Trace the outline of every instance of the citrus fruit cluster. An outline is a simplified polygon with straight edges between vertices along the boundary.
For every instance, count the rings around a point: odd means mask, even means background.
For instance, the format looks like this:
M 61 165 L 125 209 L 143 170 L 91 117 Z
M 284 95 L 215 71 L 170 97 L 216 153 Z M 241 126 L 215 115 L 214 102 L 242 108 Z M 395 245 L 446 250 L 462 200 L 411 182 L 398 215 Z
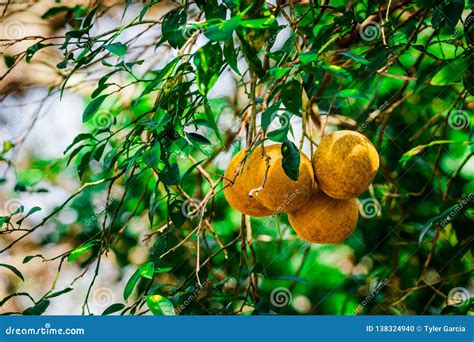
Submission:
M 300 151 L 299 173 L 297 180 L 293 180 L 286 174 L 282 164 L 283 158 L 280 144 L 257 147 L 251 151 L 241 150 L 232 158 L 224 174 L 224 193 L 229 205 L 243 214 L 258 217 L 262 217 L 287 212 L 289 221 L 296 233 L 304 240 L 314 243 L 339 243 L 350 235 L 356 227 L 359 207 L 357 197 L 367 189 L 373 180 L 379 167 L 379 157 L 374 145 L 363 135 L 355 131 L 341 130 L 323 137 L 311 161 Z

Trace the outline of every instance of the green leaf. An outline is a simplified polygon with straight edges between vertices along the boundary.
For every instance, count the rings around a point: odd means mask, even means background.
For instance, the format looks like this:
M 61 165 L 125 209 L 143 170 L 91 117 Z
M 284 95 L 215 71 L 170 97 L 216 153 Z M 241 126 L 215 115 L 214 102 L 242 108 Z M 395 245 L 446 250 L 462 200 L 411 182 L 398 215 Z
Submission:
M 232 69 L 233 71 L 239 75 L 241 75 L 241 74 L 238 68 L 237 55 L 236 49 L 235 49 L 233 40 L 231 39 L 227 41 L 226 41 L 224 45 L 223 53 L 225 60 Z
M 267 133 L 267 137 L 272 141 L 278 142 L 282 142 L 286 140 L 287 139 L 288 131 L 289 131 L 288 127 L 284 127 L 277 129 Z
M 142 155 L 142 159 L 145 164 L 149 167 L 155 169 L 157 169 L 161 159 L 161 144 L 157 143 L 154 145 Z
M 38 255 L 28 256 L 24 258 L 22 263 L 25 264 L 32 260 L 32 259 L 37 258 L 41 258 L 44 262 L 45 260 L 45 259 L 42 255 L 38 254 L 36 254 Z
M 261 129 L 266 130 L 270 125 L 277 115 L 278 113 L 279 108 L 281 104 L 281 101 L 277 101 L 279 102 L 274 103 L 263 112 L 261 118 Z
M 181 59 L 181 56 L 179 56 L 174 59 L 168 63 L 162 69 L 157 72 L 155 77 L 147 86 L 141 95 L 141 97 L 149 93 L 155 89 L 162 81 L 170 76 L 173 72 L 175 67 Z
M 106 308 L 102 314 L 102 316 L 105 316 L 116 312 L 121 310 L 125 308 L 125 305 L 121 303 L 116 303 L 111 305 L 107 308 Z
M 416 155 L 420 153 L 425 149 L 432 146 L 445 144 L 449 144 L 456 143 L 456 141 L 450 140 L 436 140 L 427 144 L 421 145 L 419 145 L 411 149 L 402 155 L 402 156 L 399 161 L 400 164 L 401 162 L 402 167 L 405 167 L 409 160 Z
M 222 143 L 222 141 L 218 126 L 217 127 L 217 122 L 213 111 L 212 110 L 208 100 L 205 97 L 204 102 L 204 108 L 206 117 L 221 143 Z
M 299 59 L 302 64 L 309 64 L 314 62 L 318 60 L 319 56 L 318 51 L 307 51 L 309 52 L 305 52 L 298 55 Z
M 417 80 L 414 87 L 414 93 L 416 93 L 420 90 L 422 89 L 426 82 L 427 81 L 433 77 L 437 72 L 443 68 L 446 64 L 445 62 L 437 61 L 430 64 L 421 68 L 417 71 Z
M 184 182 L 189 175 L 203 162 L 205 161 L 203 160 L 200 161 L 194 164 L 190 167 L 185 172 L 181 178 L 181 184 L 184 184 Z
M 196 143 L 199 145 L 211 145 L 211 142 L 205 137 L 199 134 L 191 132 L 185 134 L 192 143 Z
M 294 181 L 298 180 L 299 175 L 300 157 L 300 153 L 298 149 L 293 142 L 287 140 L 281 145 L 282 161 L 282 166 L 287 176 Z
M 140 269 L 137 269 L 133 275 L 130 278 L 125 286 L 123 296 L 124 296 L 124 300 L 128 300 L 136 285 L 136 284 L 140 278 Z
M 4 55 L 4 57 L 5 65 L 9 68 L 10 68 L 14 65 L 16 60 L 14 56 L 6 55 Z
M 94 99 L 89 103 L 84 112 L 83 115 L 82 121 L 85 122 L 92 118 L 94 115 L 100 108 L 102 104 L 108 95 L 102 95 Z
M 113 54 L 117 56 L 121 57 L 125 56 L 126 52 L 127 52 L 128 48 L 125 44 L 118 42 L 112 44 L 104 46 L 105 50 L 106 49 Z
M 343 55 L 352 59 L 365 66 L 367 66 L 371 63 L 368 60 L 361 56 L 357 54 L 355 54 L 349 51 L 345 51 L 340 53 L 339 54 L 339 55 Z
M 274 16 L 270 16 L 266 18 L 253 19 L 245 20 L 241 21 L 240 26 L 244 27 L 248 29 L 268 29 L 272 27 L 277 24 L 276 20 Z
M 282 96 L 281 94 L 282 101 L 286 108 L 294 114 L 299 116 L 302 104 L 302 93 L 301 84 L 297 80 L 293 80 L 285 84 L 282 90 Z
M 335 94 L 336 97 L 351 98 L 357 98 L 364 99 L 368 99 L 367 95 L 363 93 L 358 89 L 344 89 Z
M 339 77 L 349 80 L 352 80 L 351 74 L 348 71 L 341 67 L 336 65 L 330 65 L 324 64 L 323 63 L 322 68 L 330 72 L 336 76 Z
M 67 147 L 63 153 L 65 154 L 75 145 L 79 142 L 88 139 L 94 139 L 93 135 L 89 133 L 81 133 L 75 137 L 72 143 Z
M 43 314 L 46 310 L 50 304 L 50 301 L 48 300 L 42 300 L 34 305 L 34 306 L 27 309 L 23 311 L 23 315 L 33 315 L 37 316 Z
M 21 219 L 16 222 L 18 223 L 16 224 L 21 225 L 25 219 L 37 212 L 38 212 L 42 210 L 40 207 L 36 206 L 32 208 L 31 208 L 25 216 Z
M 69 292 L 73 290 L 73 288 L 70 288 L 68 287 L 64 289 L 59 291 L 54 292 L 46 296 L 45 299 L 48 299 L 60 296 L 61 295 Z
M 205 35 L 209 40 L 214 41 L 226 41 L 232 38 L 232 34 L 237 27 L 241 21 L 243 15 L 236 15 L 230 19 L 218 24 L 210 25 L 206 30 Z
M 154 271 L 155 266 L 153 262 L 148 262 L 144 264 L 139 268 L 139 273 L 141 277 L 149 279 L 153 279 Z
M 446 6 L 445 7 L 443 13 L 447 23 L 449 27 L 453 30 L 460 19 L 463 11 L 464 9 L 464 5 L 465 1 L 463 0 L 450 0 Z
M 10 270 L 11 271 L 18 277 L 22 280 L 24 281 L 24 278 L 22 274 L 18 269 L 11 265 L 0 263 L 0 267 L 4 267 Z
M 223 63 L 222 58 L 222 52 L 219 44 L 213 43 L 209 43 L 201 48 L 195 53 L 194 58 L 194 63 L 197 69 L 196 72 L 196 82 L 200 93 L 204 96 L 208 93 L 211 88 L 213 87 L 220 75 L 221 67 Z
M 174 48 L 179 48 L 185 43 L 186 39 L 183 35 L 183 29 L 186 24 L 187 17 L 184 8 L 179 8 L 181 9 L 174 10 L 170 12 L 164 17 L 161 29 L 162 29 L 162 38 L 158 44 L 165 40 Z
M 177 163 L 172 163 L 164 168 L 162 172 L 159 175 L 162 182 L 167 185 L 175 185 L 179 184 L 180 178 L 180 172 Z
M 431 80 L 431 85 L 440 86 L 444 86 L 452 84 L 461 83 L 463 79 L 463 74 L 467 68 L 466 61 L 462 59 L 457 59 L 450 62 L 435 74 Z
M 97 241 L 91 241 L 79 247 L 78 247 L 71 251 L 68 257 L 68 262 L 70 262 L 74 261 L 91 249 L 97 244 Z
M 154 272 L 155 274 L 166 273 L 172 270 L 172 268 L 170 267 L 166 267 L 162 268 L 155 268 Z
M 26 57 L 25 59 L 27 63 L 29 63 L 36 52 L 46 47 L 54 45 L 55 44 L 48 44 L 36 43 L 28 48 L 26 51 Z
M 43 19 L 47 19 L 60 13 L 64 12 L 68 12 L 72 11 L 73 8 L 72 7 L 64 6 L 60 6 L 58 7 L 53 7 L 47 10 L 41 17 Z
M 464 88 L 465 86 L 466 90 L 470 93 L 470 95 L 474 96 L 474 73 L 472 69 L 473 68 L 467 68 L 464 75 L 463 80 Z
M 146 301 L 147 305 L 151 311 L 154 315 L 176 315 L 173 304 L 172 305 L 171 301 L 164 297 L 160 295 L 149 295 L 146 297 Z

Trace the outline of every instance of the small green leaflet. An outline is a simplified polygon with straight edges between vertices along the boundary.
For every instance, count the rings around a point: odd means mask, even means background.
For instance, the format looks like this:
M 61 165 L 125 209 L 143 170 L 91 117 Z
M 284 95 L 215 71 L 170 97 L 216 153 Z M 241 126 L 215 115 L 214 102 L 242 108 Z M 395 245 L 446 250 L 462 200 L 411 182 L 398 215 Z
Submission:
M 176 315 L 176 313 L 173 305 L 170 300 L 160 295 L 148 295 L 146 299 L 146 301 L 147 305 L 154 315 L 165 315 L 169 316 L 172 315 Z
M 157 143 L 154 145 L 142 155 L 142 159 L 145 164 L 149 167 L 155 169 L 157 168 L 161 158 L 161 144 Z
M 155 267 L 153 262 L 148 262 L 146 263 L 140 267 L 139 271 L 140 276 L 149 279 L 153 279 L 154 271 L 155 270 L 154 267 Z
M 102 95 L 92 100 L 87 106 L 83 114 L 83 116 L 82 121 L 85 122 L 92 118 L 96 112 L 100 109 L 100 107 L 108 95 Z
M 45 259 L 42 255 L 38 254 L 37 255 L 27 256 L 24 258 L 22 263 L 25 264 L 32 260 L 32 259 L 37 258 L 41 258 L 44 262 L 45 260 Z
M 281 103 L 281 101 L 277 101 L 279 102 L 274 103 L 263 112 L 261 118 L 261 129 L 266 130 L 270 125 L 277 115 L 279 107 L 280 107 Z
M 339 55 L 343 55 L 352 59 L 365 66 L 368 66 L 370 63 L 367 59 L 357 54 L 355 54 L 349 51 L 344 51 L 340 53 L 339 54 Z
M 361 93 L 359 89 L 344 89 L 335 94 L 336 97 L 351 98 L 357 98 L 364 99 L 368 99 L 367 95 L 362 93 Z
M 232 34 L 239 24 L 242 18 L 242 15 L 237 15 L 232 18 L 221 23 L 210 25 L 206 31 L 205 36 L 212 41 L 226 41 L 232 38 Z
M 127 52 L 128 48 L 125 44 L 119 42 L 104 46 L 105 50 L 106 49 L 113 54 L 117 56 L 121 57 L 125 56 L 126 52 Z
M 102 314 L 102 316 L 105 316 L 116 312 L 121 310 L 125 308 L 125 305 L 121 303 L 117 303 L 110 305 L 107 309 L 106 308 Z
M 34 306 L 29 308 L 24 311 L 23 310 L 23 315 L 33 315 L 37 316 L 43 314 L 46 310 L 50 304 L 50 301 L 48 300 L 42 300 L 34 305 Z
M 314 62 L 318 60 L 319 55 L 317 51 L 307 51 L 309 52 L 305 52 L 298 55 L 299 59 L 302 64 L 309 64 Z
M 194 63 L 197 69 L 196 72 L 196 81 L 200 93 L 205 96 L 214 85 L 219 77 L 221 69 L 222 63 L 222 52 L 219 44 L 209 43 L 197 51 L 194 56 Z
M 420 153 L 425 149 L 432 146 L 436 145 L 445 144 L 449 144 L 456 143 L 455 141 L 451 140 L 436 140 L 427 144 L 421 145 L 415 147 L 403 154 L 399 161 L 400 164 L 401 162 L 402 167 L 405 167 L 409 160 L 416 155 Z
M 155 266 L 153 262 L 147 262 L 139 267 L 135 272 L 130 278 L 125 287 L 123 295 L 125 300 L 129 300 L 128 299 L 132 293 L 138 281 L 141 277 L 152 280 L 155 272 Z
M 128 299 L 133 291 L 133 288 L 134 290 L 136 284 L 140 278 L 140 269 L 136 269 L 138 270 L 131 276 L 124 289 L 124 291 L 123 295 L 125 300 L 129 300 Z
M 37 212 L 41 211 L 42 209 L 40 207 L 36 206 L 32 208 L 31 208 L 25 216 L 18 221 L 17 222 L 18 225 L 21 225 L 25 219 Z
M 3 267 L 9 269 L 11 271 L 18 277 L 22 280 L 24 281 L 24 278 L 21 272 L 13 266 L 6 264 L 0 263 L 0 267 Z
M 70 252 L 69 256 L 68 257 L 68 262 L 70 262 L 74 261 L 80 257 L 82 255 L 88 251 L 92 248 L 97 244 L 97 241 L 95 240 L 93 241 L 91 241 L 83 245 L 78 247 Z
M 287 140 L 281 145 L 282 161 L 282 166 L 284 170 L 288 177 L 294 181 L 298 180 L 299 175 L 300 157 L 300 153 L 298 149 L 293 142 Z

